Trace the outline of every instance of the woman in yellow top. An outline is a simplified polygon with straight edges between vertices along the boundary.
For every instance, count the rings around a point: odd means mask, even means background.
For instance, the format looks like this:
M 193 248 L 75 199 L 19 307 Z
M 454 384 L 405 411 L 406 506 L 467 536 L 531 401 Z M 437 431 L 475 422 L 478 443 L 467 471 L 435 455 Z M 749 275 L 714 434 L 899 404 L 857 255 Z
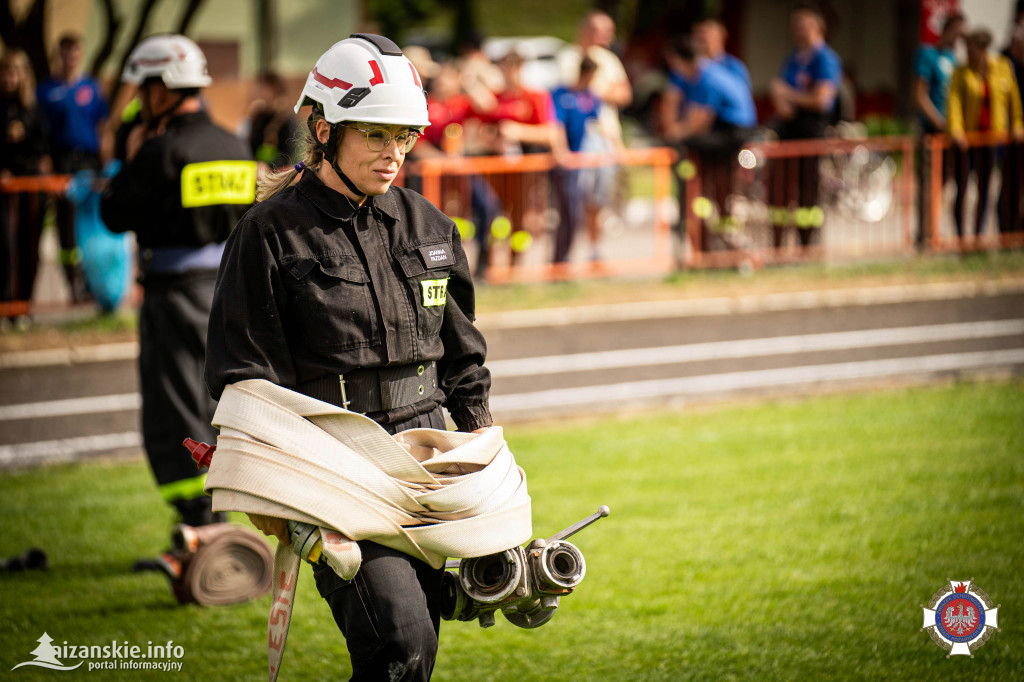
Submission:
M 971 169 L 977 174 L 978 194 L 975 227 L 975 236 L 982 232 L 986 216 L 990 176 L 996 160 L 996 147 L 987 145 L 969 148 L 966 137 L 967 132 L 1011 133 L 1016 137 L 1024 137 L 1024 118 L 1019 91 L 1011 63 L 1005 57 L 987 52 L 993 38 L 989 31 L 980 28 L 967 36 L 967 63 L 958 67 L 952 75 L 948 107 L 948 132 L 956 144 L 955 165 L 957 188 L 954 211 L 958 238 L 963 236 L 964 200 Z

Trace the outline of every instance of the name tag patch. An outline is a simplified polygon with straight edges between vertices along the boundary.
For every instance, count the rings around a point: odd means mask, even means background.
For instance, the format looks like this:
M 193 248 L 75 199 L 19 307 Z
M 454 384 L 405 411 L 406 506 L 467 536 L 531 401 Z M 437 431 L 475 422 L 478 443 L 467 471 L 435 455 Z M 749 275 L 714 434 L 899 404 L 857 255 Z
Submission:
M 441 279 L 427 280 L 421 281 L 423 303 L 424 307 L 444 306 L 446 302 L 446 292 L 449 277 Z
M 429 269 L 454 265 L 454 258 L 451 249 L 448 244 L 443 243 L 439 244 L 420 247 L 419 251 L 424 262 L 425 267 Z
M 181 176 L 181 196 L 182 206 L 186 208 L 222 204 L 251 204 L 255 199 L 255 187 L 256 165 L 255 161 L 213 161 L 189 164 L 183 168 Z

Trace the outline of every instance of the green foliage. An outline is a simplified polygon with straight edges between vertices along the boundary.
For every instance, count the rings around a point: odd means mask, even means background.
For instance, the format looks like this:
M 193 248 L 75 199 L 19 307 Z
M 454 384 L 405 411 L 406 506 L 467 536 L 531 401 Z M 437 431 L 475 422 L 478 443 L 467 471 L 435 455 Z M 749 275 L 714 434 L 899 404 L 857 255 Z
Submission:
M 422 21 L 436 12 L 438 8 L 437 0 L 367 0 L 366 5 L 367 12 L 372 20 L 379 25 L 381 34 L 390 38 L 401 46 L 404 42 L 404 38 L 409 27 Z
M 506 428 L 506 438 L 529 479 L 536 536 L 547 536 L 607 503 L 613 514 L 573 539 L 587 556 L 587 576 L 576 594 L 564 600 L 555 620 L 538 630 L 520 630 L 501 619 L 487 631 L 469 623 L 445 623 L 435 680 L 500 680 L 1012 679 L 1024 668 L 1020 614 L 1024 608 L 1024 552 L 1018 540 L 1024 533 L 1024 381 L 933 387 Z M 264 639 L 268 601 L 223 608 L 177 607 L 159 575 L 129 573 L 133 558 L 161 550 L 171 524 L 142 461 L 90 463 L 6 474 L 0 480 L 0 513 L 6 521 L 0 555 L 16 554 L 32 544 L 47 548 L 53 566 L 48 573 L 0 574 L 0 668 L 7 670 L 29 657 L 44 630 L 55 642 L 172 641 L 186 648 L 183 672 L 187 679 L 244 680 L 265 676 Z M 948 578 L 972 578 L 1001 606 L 1001 630 L 971 659 L 949 659 L 922 631 L 920 606 Z M 350 672 L 341 638 L 304 568 L 282 679 L 346 678 Z M 17 679 L 50 679 L 52 672 L 22 667 Z M 123 675 L 93 671 L 89 680 L 123 679 Z

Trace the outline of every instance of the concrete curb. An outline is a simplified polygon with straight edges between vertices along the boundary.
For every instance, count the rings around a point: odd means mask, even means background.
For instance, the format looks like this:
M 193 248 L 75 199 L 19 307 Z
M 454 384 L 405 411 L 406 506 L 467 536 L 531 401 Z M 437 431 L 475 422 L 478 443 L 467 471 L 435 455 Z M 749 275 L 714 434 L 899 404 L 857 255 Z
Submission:
M 999 281 L 977 282 L 947 282 L 760 294 L 716 298 L 651 301 L 487 313 L 478 316 L 477 323 L 482 330 L 495 330 L 650 319 L 724 315 L 833 307 L 890 304 L 918 301 L 943 300 L 1024 292 L 1024 278 Z
M 997 281 L 973 281 L 899 285 L 757 294 L 728 297 L 651 301 L 485 313 L 478 316 L 477 324 L 485 333 L 489 331 L 652 319 L 726 315 L 807 309 L 890 304 L 1024 293 L 1024 277 Z M 138 343 L 124 342 L 32 351 L 13 352 L 0 355 L 0 370 L 134 359 L 138 356 Z

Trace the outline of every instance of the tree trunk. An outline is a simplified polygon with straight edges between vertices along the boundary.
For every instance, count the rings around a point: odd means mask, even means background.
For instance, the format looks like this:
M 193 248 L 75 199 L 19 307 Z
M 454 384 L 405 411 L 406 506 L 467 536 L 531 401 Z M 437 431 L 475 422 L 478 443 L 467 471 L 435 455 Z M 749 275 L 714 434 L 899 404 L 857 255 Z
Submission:
M 149 17 L 159 0 L 146 0 L 145 4 L 139 16 L 135 30 L 122 58 L 118 72 L 118 76 L 115 80 L 112 87 L 109 99 L 110 102 L 117 102 L 117 98 L 123 85 L 119 75 L 123 73 L 129 57 L 131 53 L 140 41 L 148 23 Z
M 25 16 L 19 23 L 15 21 L 9 2 L 0 3 L 0 38 L 6 46 L 23 50 L 26 54 L 31 64 L 36 82 L 38 83 L 46 79 L 50 74 L 50 67 L 44 29 L 47 6 L 46 0 L 33 0 Z
M 177 33 L 183 35 L 187 35 L 190 26 L 196 14 L 203 4 L 204 4 L 205 0 L 189 0 L 189 3 L 180 21 Z

